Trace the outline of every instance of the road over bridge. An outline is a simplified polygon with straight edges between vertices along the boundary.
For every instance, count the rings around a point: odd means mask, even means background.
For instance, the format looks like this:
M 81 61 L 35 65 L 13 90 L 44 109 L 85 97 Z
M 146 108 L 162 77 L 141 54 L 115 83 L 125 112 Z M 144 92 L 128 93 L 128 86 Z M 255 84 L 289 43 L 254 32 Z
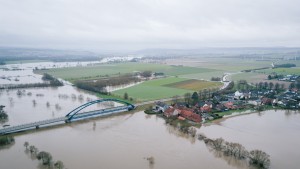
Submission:
M 8 127 L 1 129 L 0 130 L 0 135 L 2 135 L 20 132 L 35 129 L 42 127 L 52 126 L 70 122 L 82 120 L 91 118 L 96 117 L 112 114 L 128 111 L 135 109 L 136 106 L 130 103 L 121 100 L 115 99 L 100 99 L 102 100 L 97 100 L 89 102 L 80 106 L 76 108 L 70 112 L 65 116 L 51 119 L 45 120 L 14 126 Z M 86 112 L 81 113 L 80 111 L 87 107 L 91 106 L 91 105 L 103 102 L 110 102 L 108 101 L 118 102 L 124 104 L 121 106 L 111 108 L 92 111 Z

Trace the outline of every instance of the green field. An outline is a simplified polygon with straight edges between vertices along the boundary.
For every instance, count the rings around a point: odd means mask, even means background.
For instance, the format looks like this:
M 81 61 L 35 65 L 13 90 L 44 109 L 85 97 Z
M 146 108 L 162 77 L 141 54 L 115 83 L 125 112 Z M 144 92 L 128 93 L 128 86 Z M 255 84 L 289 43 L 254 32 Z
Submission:
M 275 73 L 283 75 L 293 74 L 300 75 L 300 69 L 299 67 L 295 67 L 293 68 L 281 68 L 271 69 L 267 69 L 256 71 L 258 72 L 268 74 Z
M 211 80 L 212 77 L 222 77 L 225 71 L 214 71 L 212 72 L 204 72 L 202 73 L 188 74 L 178 76 L 181 78 L 193 79 L 204 80 Z
M 172 83 L 165 85 L 166 87 L 170 87 L 184 89 L 195 91 L 198 91 L 204 89 L 214 88 L 218 88 L 222 86 L 222 83 L 218 82 L 205 81 L 201 80 L 197 80 L 191 79 L 192 80 L 188 80 Z
M 201 89 L 207 88 L 209 87 L 206 82 L 194 80 L 192 84 L 192 86 L 196 84 L 200 85 L 193 88 L 197 89 L 199 90 L 190 89 L 181 87 L 180 89 L 180 86 L 173 86 L 171 85 L 178 84 L 189 84 L 190 80 L 189 79 L 170 77 L 168 78 L 158 79 L 144 82 L 138 85 L 129 88 L 123 89 L 116 91 L 113 92 L 113 95 L 116 95 L 122 97 L 126 91 L 128 93 L 129 97 L 131 97 L 138 101 L 145 101 L 159 99 L 165 98 L 169 98 L 176 95 L 180 95 L 181 96 L 188 92 L 193 93 L 191 92 L 198 91 Z M 220 84 L 217 82 L 209 82 L 213 85 Z M 201 82 L 202 83 L 206 84 L 201 86 Z
M 229 79 L 233 80 L 231 81 L 247 80 L 249 82 L 260 79 L 261 80 L 262 78 L 265 79 L 267 78 L 267 76 L 261 73 L 257 73 L 249 72 L 247 73 L 239 73 L 232 75 L 231 75 Z
M 154 72 L 162 72 L 169 76 L 176 76 L 188 74 L 202 73 L 209 72 L 213 72 L 217 70 L 204 68 L 187 67 L 177 66 L 173 66 L 161 64 L 139 63 L 120 63 L 118 64 L 103 64 L 95 66 L 79 67 L 63 68 L 44 70 L 39 70 L 35 73 L 48 73 L 56 77 L 61 78 L 67 80 L 73 81 L 81 79 L 88 79 L 97 78 L 108 75 L 108 76 L 128 73 L 132 73 L 137 71 L 141 71 L 150 70 Z

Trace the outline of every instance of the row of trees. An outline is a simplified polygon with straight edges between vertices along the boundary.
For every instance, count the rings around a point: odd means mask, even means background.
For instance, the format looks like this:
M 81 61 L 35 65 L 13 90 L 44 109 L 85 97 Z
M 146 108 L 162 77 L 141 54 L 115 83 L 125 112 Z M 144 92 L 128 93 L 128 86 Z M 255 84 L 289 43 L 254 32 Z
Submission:
M 203 140 L 207 146 L 208 145 L 211 148 L 216 151 L 220 151 L 224 153 L 224 155 L 231 156 L 239 160 L 246 159 L 248 160 L 250 165 L 253 165 L 264 169 L 269 168 L 270 164 L 270 156 L 266 153 L 260 150 L 253 150 L 249 152 L 246 150 L 244 146 L 238 143 L 228 142 L 221 138 L 214 139 L 210 139 L 202 135 L 199 135 L 198 138 L 199 140 Z
M 300 88 L 300 80 L 296 81 L 298 82 L 293 82 L 289 85 L 289 89 L 291 89 L 295 88 L 299 90 Z
M 45 73 L 44 72 L 42 79 L 42 80 L 49 81 L 51 86 L 63 86 L 63 83 L 49 74 Z
M 260 82 L 255 84 L 256 89 L 271 89 L 269 90 L 273 89 L 277 91 L 279 90 L 283 90 L 285 87 L 285 86 L 282 82 L 281 84 L 277 83 L 274 84 L 273 82 Z M 290 89 L 297 88 L 295 89 L 300 89 L 300 81 L 298 81 L 296 82 L 289 83 L 291 84 L 287 87 Z
M 112 77 L 104 79 L 100 79 L 91 81 L 78 81 L 75 83 L 77 87 L 83 89 L 91 91 L 98 92 L 104 94 L 108 94 L 109 92 L 104 89 L 108 86 L 115 86 L 127 84 L 131 83 L 135 83 L 140 81 L 141 80 L 137 78 L 130 74 L 126 74 L 126 75 L 116 77 Z
M 214 93 L 218 90 L 216 89 L 206 89 L 202 90 L 198 92 L 193 92 L 192 94 L 190 93 L 185 93 L 184 96 L 184 101 L 188 104 L 196 104 L 198 101 L 208 99 L 212 97 L 213 97 Z M 175 102 L 177 102 L 177 99 L 175 95 L 173 98 L 174 103 Z
M 57 84 L 59 83 L 55 81 L 56 82 L 44 83 L 40 83 L 24 84 L 16 84 L 2 85 L 1 84 L 0 89 L 11 89 L 26 88 L 41 87 L 46 87 L 57 86 L 61 86 Z
M 267 89 L 271 90 L 273 89 L 277 91 L 279 90 L 283 90 L 285 87 L 286 86 L 282 83 L 278 84 L 280 83 L 275 83 L 275 84 L 272 82 L 267 83 L 269 82 L 258 82 L 260 83 L 256 83 L 255 86 L 256 89 L 261 89 L 259 90 L 263 89 Z
M 142 72 L 141 71 L 140 75 L 146 78 L 148 78 L 152 76 L 152 71 L 147 70 Z
M 211 81 L 221 81 L 221 78 L 219 77 L 213 77 L 212 76 Z
M 296 64 L 288 63 L 284 64 L 279 64 L 274 66 L 274 68 L 287 68 L 296 67 Z
M 65 168 L 63 162 L 59 160 L 55 162 L 53 162 L 53 160 L 52 155 L 48 152 L 44 151 L 40 151 L 33 145 L 29 145 L 29 143 L 27 142 L 25 142 L 24 145 L 26 149 L 26 151 L 28 151 L 30 152 L 32 156 L 37 157 L 35 158 L 42 162 L 43 165 L 53 168 L 53 167 L 57 169 L 63 169 Z

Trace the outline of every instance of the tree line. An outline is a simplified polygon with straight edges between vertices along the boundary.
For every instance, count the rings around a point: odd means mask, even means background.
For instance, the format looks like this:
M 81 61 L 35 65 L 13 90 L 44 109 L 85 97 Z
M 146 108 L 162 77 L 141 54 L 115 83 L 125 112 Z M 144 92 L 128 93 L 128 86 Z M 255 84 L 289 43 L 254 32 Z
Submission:
M 188 105 L 192 104 L 196 104 L 198 101 L 212 98 L 215 94 L 217 91 L 218 93 L 218 89 L 205 89 L 201 90 L 197 92 L 189 93 L 189 92 L 184 94 L 184 100 Z M 176 103 L 179 101 L 179 96 L 173 96 L 173 102 Z
M 45 73 L 44 73 L 42 78 L 43 79 L 41 80 L 48 81 L 50 82 L 50 86 L 63 86 L 63 83 L 49 74 Z
M 223 138 L 212 139 L 208 138 L 201 134 L 197 136 L 199 140 L 203 140 L 205 144 L 211 148 L 216 151 L 222 152 L 223 154 L 227 156 L 231 156 L 239 160 L 248 160 L 249 164 L 253 166 L 255 166 L 259 168 L 266 169 L 270 167 L 270 157 L 268 154 L 261 150 L 255 150 L 247 151 L 245 147 L 242 145 L 238 143 L 230 142 L 225 141 Z
M 109 94 L 107 93 L 109 92 L 104 89 L 108 86 L 115 86 L 127 84 L 135 82 L 134 83 L 141 81 L 136 77 L 135 77 L 131 74 L 127 74 L 125 75 L 120 76 L 116 77 L 112 77 L 103 79 L 84 81 L 77 81 L 75 84 L 77 87 L 83 89 L 104 94 Z
M 15 139 L 11 136 L 0 136 L 0 146 L 10 145 L 11 144 L 15 142 Z
M 22 84 L 18 84 L 2 85 L 1 84 L 0 89 L 11 89 L 24 88 L 41 87 L 48 87 L 59 86 L 63 86 L 63 82 L 62 82 L 50 75 L 46 73 L 45 73 L 42 78 L 42 80 L 48 81 L 50 83 L 38 83 Z
M 296 64 L 288 63 L 284 64 L 282 64 L 274 65 L 274 68 L 287 68 L 296 67 Z
M 28 141 L 24 142 L 24 146 L 26 149 L 26 151 L 29 151 L 31 155 L 40 161 L 41 161 L 42 165 L 47 166 L 50 168 L 60 169 L 64 169 L 65 168 L 63 162 L 59 160 L 58 160 L 54 162 L 53 159 L 52 155 L 48 152 L 44 151 L 40 151 L 33 145 L 29 145 Z

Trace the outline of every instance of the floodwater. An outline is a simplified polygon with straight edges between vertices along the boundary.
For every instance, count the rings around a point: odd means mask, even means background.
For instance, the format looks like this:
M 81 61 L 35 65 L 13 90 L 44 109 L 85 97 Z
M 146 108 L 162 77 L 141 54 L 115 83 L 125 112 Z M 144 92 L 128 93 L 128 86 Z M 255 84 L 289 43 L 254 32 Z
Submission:
M 0 65 L 0 85 L 5 84 L 18 84 L 27 83 L 25 84 L 32 83 L 39 83 L 43 82 L 41 78 L 42 76 L 33 73 L 33 69 L 48 69 L 53 68 L 74 67 L 78 67 L 91 65 L 100 63 L 101 62 L 94 61 L 92 62 L 44 62 L 32 63 L 16 64 Z
M 300 164 L 299 158 L 300 156 L 300 151 L 297 150 L 300 145 L 300 111 L 278 110 L 270 110 L 259 113 L 256 113 L 235 117 L 230 118 L 216 125 L 212 125 L 205 127 L 201 126 L 200 133 L 204 134 L 210 138 L 218 138 L 222 137 L 225 140 L 231 142 L 236 142 L 242 144 L 248 150 L 259 149 L 264 151 L 270 155 L 271 163 L 271 168 L 281 169 L 285 168 L 294 169 L 299 168 Z
M 142 112 L 128 113 L 68 124 L 63 126 L 24 133 L 14 135 L 15 144 L 0 149 L 0 169 L 42 168 L 38 160 L 34 159 L 25 151 L 24 142 L 28 141 L 30 145 L 34 145 L 41 151 L 47 151 L 51 153 L 54 160 L 62 160 L 68 169 L 121 169 L 137 169 L 146 168 L 165 169 L 169 168 L 176 169 L 188 168 L 193 169 L 200 168 L 215 169 L 219 168 L 226 169 L 249 169 L 247 162 L 224 156 L 217 152 L 211 151 L 203 142 L 183 134 L 174 128 L 165 124 L 164 120 L 154 115 L 147 115 Z M 300 113 L 291 111 L 287 112 L 282 110 L 274 111 L 268 111 L 230 118 L 215 124 L 200 127 L 197 131 L 211 138 L 223 137 L 227 141 L 242 143 L 249 150 L 260 149 L 268 153 L 271 159 L 271 168 L 277 169 L 288 168 L 298 168 L 300 154 L 297 149 L 300 145 Z M 13 125 L 63 116 L 76 107 L 90 100 L 98 99 L 96 96 L 68 85 L 62 87 L 26 89 L 21 96 L 17 95 L 17 90 L 2 90 L 0 94 L 0 104 L 4 106 L 9 115 L 9 121 L 3 124 Z M 115 106 L 111 103 L 94 105 L 91 109 Z M 147 157 L 154 157 L 154 164 L 149 164 Z

